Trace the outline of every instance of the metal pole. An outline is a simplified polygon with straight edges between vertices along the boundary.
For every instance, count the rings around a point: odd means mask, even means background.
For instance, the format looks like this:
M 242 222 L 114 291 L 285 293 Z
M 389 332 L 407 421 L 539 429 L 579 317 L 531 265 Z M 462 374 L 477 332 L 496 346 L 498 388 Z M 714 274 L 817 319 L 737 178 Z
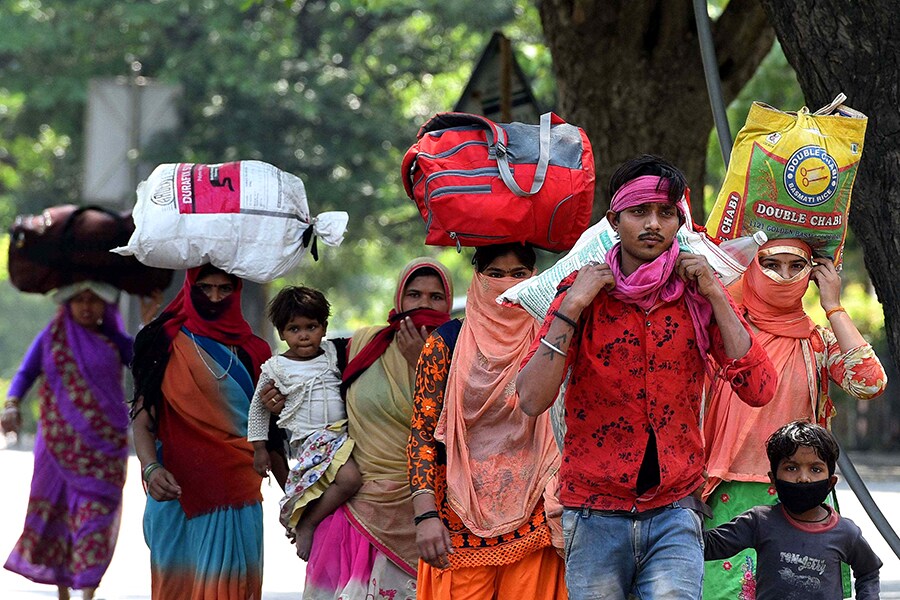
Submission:
M 510 40 L 501 34 L 499 42 L 500 52 L 500 95 L 501 121 L 507 123 L 512 120 L 512 103 L 511 99 L 512 77 L 512 53 Z
M 868 515 L 879 532 L 896 555 L 900 558 L 900 539 L 872 497 L 864 482 L 847 454 L 842 449 L 837 460 L 842 475 L 859 500 Z
M 710 103 L 724 164 L 728 168 L 733 142 L 729 126 L 721 83 L 718 72 L 718 66 L 711 32 L 706 0 L 693 0 L 693 4 L 700 46 L 702 60 Z

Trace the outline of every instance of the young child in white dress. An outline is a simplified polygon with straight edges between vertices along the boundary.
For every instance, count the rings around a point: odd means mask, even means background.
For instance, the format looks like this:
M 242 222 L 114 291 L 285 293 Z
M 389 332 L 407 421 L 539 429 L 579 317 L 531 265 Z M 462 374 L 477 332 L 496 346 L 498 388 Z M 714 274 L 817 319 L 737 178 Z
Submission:
M 281 522 L 294 537 L 297 554 L 303 561 L 308 559 L 315 529 L 321 521 L 351 497 L 361 487 L 361 474 L 351 455 L 353 441 L 348 437 L 345 405 L 339 390 L 341 379 L 336 345 L 323 337 L 326 333 L 330 306 L 323 294 L 311 288 L 291 286 L 281 290 L 268 306 L 268 317 L 288 346 L 287 352 L 272 357 L 262 365 L 260 378 L 249 410 L 248 437 L 254 448 L 254 467 L 260 475 L 266 476 L 271 466 L 266 444 L 269 427 L 269 413 L 260 400 L 261 389 L 271 381 L 286 399 L 277 424 L 288 431 L 292 454 L 298 461 L 289 473 L 281 506 Z

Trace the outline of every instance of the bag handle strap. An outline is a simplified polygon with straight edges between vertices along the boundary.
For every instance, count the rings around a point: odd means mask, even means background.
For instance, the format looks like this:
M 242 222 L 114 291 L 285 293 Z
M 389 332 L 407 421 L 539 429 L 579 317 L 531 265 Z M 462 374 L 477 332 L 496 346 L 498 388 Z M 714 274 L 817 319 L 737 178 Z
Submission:
M 437 114 L 422 126 L 416 136 L 420 139 L 427 133 L 456 127 L 479 126 L 486 130 L 486 136 L 490 152 L 493 153 L 498 144 L 502 144 L 505 148 L 507 141 L 506 132 L 493 121 L 482 116 L 468 113 L 447 112 Z
M 455 127 L 476 125 L 485 129 L 489 152 L 496 157 L 500 175 L 508 189 L 518 196 L 523 197 L 535 195 L 540 191 L 544 183 L 550 160 L 550 131 L 552 126 L 565 123 L 563 119 L 550 111 L 541 115 L 539 135 L 540 151 L 534 179 L 528 191 L 523 190 L 514 178 L 508 161 L 507 146 L 508 142 L 506 131 L 491 120 L 475 114 L 450 112 L 437 114 L 422 126 L 418 133 L 420 139 L 429 132 Z
M 560 118 L 551 112 L 543 114 L 540 119 L 540 128 L 539 132 L 540 148 L 539 158 L 532 184 L 527 192 L 521 188 L 515 180 L 509 165 L 506 144 L 498 142 L 496 152 L 499 172 L 502 179 L 510 191 L 521 197 L 536 195 L 541 189 L 544 183 L 550 159 L 550 135 L 551 125 L 563 122 Z

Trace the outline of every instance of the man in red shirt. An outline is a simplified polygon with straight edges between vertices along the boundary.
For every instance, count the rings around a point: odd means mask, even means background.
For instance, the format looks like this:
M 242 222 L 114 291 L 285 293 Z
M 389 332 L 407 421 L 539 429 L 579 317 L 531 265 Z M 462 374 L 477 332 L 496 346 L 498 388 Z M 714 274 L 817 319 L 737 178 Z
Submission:
M 757 407 L 769 402 L 778 380 L 770 361 L 734 309 L 731 299 L 703 257 L 680 252 L 674 235 L 685 220 L 678 202 L 687 190 L 684 176 L 676 167 L 657 157 L 645 155 L 622 164 L 610 181 L 611 209 L 606 215 L 621 240 L 607 255 L 605 264 L 589 264 L 564 280 L 517 380 L 521 408 L 530 415 L 540 414 L 553 404 L 566 371 L 571 369 L 565 397 L 566 430 L 560 474 L 566 554 L 566 577 L 570 598 L 626 598 L 633 593 L 642 598 L 699 599 L 703 573 L 701 503 L 698 497 L 704 481 L 704 456 L 700 424 L 702 388 L 706 372 L 727 379 L 743 402 Z

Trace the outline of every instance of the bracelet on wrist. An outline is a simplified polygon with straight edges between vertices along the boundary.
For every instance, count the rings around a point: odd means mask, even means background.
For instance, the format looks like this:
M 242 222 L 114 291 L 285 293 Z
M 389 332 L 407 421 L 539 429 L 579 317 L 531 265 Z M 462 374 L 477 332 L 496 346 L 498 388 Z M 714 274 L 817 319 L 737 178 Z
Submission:
M 441 517 L 440 516 L 437 510 L 431 510 L 433 511 L 428 511 L 414 517 L 414 523 L 416 526 L 425 520 Z
M 564 314 L 557 310 L 554 310 L 552 314 L 564 322 L 570 325 L 573 329 L 577 329 L 577 322 L 568 316 Z
M 548 341 L 543 337 L 540 338 L 540 343 L 545 346 L 550 350 L 555 353 L 564 357 L 568 355 L 563 351 L 558 347 L 554 345 Z
M 143 469 L 142 473 L 142 477 L 143 481 L 149 483 L 149 479 L 151 474 L 156 470 L 163 467 L 159 462 L 153 462 L 148 465 Z
M 846 313 L 846 309 L 840 305 L 827 311 L 826 312 L 826 318 L 829 319 L 835 314 L 839 312 L 843 312 Z

